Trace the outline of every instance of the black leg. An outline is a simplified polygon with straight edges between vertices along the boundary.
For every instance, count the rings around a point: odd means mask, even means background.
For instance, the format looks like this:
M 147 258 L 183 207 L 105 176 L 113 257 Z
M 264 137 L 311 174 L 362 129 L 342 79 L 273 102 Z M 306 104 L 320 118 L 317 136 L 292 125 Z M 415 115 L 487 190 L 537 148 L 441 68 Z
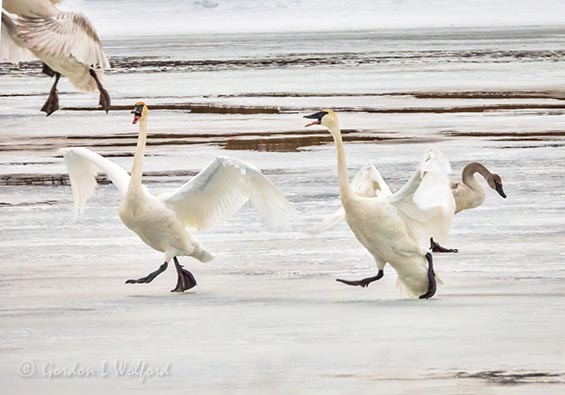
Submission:
M 50 77 L 54 77 L 55 75 L 55 73 L 47 64 L 43 63 L 42 66 L 42 73 L 47 75 Z
M 156 271 L 150 273 L 146 276 L 138 279 L 130 279 L 126 281 L 126 284 L 141 283 L 149 283 L 160 274 L 166 270 L 168 266 L 168 262 L 164 262 Z
M 336 281 L 343 283 L 347 285 L 354 286 L 368 287 L 370 283 L 371 283 L 380 279 L 384 276 L 384 274 L 383 270 L 379 270 L 377 275 L 372 277 L 365 278 L 361 280 L 349 281 L 351 280 L 336 279 Z
M 105 88 L 104 88 L 99 79 L 94 69 L 91 68 L 89 71 L 90 75 L 92 76 L 96 83 L 97 87 L 100 92 L 100 95 L 99 104 L 106 112 L 107 114 L 110 109 L 111 104 L 111 100 L 109 94 Z
M 173 292 L 183 292 L 192 288 L 196 286 L 197 284 L 196 280 L 190 271 L 184 268 L 178 261 L 176 257 L 174 257 L 175 266 L 177 271 L 178 277 L 176 288 L 170 291 Z
M 59 102 L 57 90 L 57 85 L 61 76 L 60 73 L 55 72 L 55 81 L 51 89 L 50 94 L 47 100 L 41 109 L 41 111 L 46 113 L 48 116 L 59 109 Z
M 435 242 L 433 238 L 430 238 L 430 249 L 432 252 L 445 253 L 457 253 L 460 251 L 457 249 L 449 249 L 442 246 L 438 243 Z
M 432 254 L 428 252 L 425 256 L 428 262 L 428 269 L 427 273 L 428 283 L 428 288 L 427 292 L 419 297 L 421 299 L 428 299 L 435 295 L 437 288 L 437 284 L 433 267 L 433 263 Z

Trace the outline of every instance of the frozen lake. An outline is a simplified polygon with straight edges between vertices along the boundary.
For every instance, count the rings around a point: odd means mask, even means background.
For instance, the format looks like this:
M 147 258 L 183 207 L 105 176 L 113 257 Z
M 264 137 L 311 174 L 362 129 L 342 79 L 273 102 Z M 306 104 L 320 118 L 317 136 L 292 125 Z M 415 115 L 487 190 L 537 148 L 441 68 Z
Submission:
M 196 235 L 217 258 L 208 265 L 182 258 L 198 280 L 198 287 L 181 295 L 168 292 L 175 286 L 175 271 L 169 270 L 150 284 L 124 285 L 125 279 L 140 277 L 157 268 L 162 258 L 122 225 L 117 215 L 118 193 L 112 185 L 101 185 L 80 221 L 72 222 L 70 186 L 59 184 L 65 171 L 58 149 L 68 146 L 86 146 L 130 169 L 137 130 L 128 111 L 95 112 L 84 110 L 97 104 L 97 97 L 74 93 L 65 81 L 60 86 L 62 107 L 78 107 L 78 112 L 64 109 L 46 118 L 38 112 L 52 82 L 32 67 L 22 71 L 0 65 L 0 202 L 2 210 L 0 300 L 0 385 L 18 393 L 153 393 L 159 389 L 173 393 L 218 394 L 310 393 L 562 394 L 565 389 L 565 258 L 564 103 L 565 30 L 559 28 L 471 30 L 447 36 L 443 30 L 424 30 L 402 36 L 381 32 L 201 36 L 193 40 L 148 38 L 136 41 L 109 39 L 107 46 L 116 70 L 107 75 L 106 84 L 116 105 L 131 105 L 139 99 L 166 108 L 151 110 L 145 181 L 153 193 L 175 189 L 218 154 L 249 160 L 265 171 L 296 206 L 302 220 L 289 231 L 275 232 L 263 226 L 254 208 L 245 206 L 231 221 Z M 371 159 L 395 190 L 407 180 L 429 142 L 436 144 L 451 161 L 456 178 L 466 163 L 478 160 L 503 177 L 506 201 L 489 189 L 483 207 L 457 215 L 449 245 L 460 249 L 458 255 L 435 255 L 436 268 L 444 283 L 431 301 L 409 300 L 398 292 L 394 270 L 387 268 L 383 279 L 366 289 L 345 287 L 334 278 L 359 278 L 375 274 L 372 260 L 344 224 L 318 237 L 300 232 L 306 224 L 313 224 L 338 207 L 335 152 L 327 131 L 303 128 L 302 115 L 327 106 L 340 110 L 341 127 L 348 130 L 346 150 L 350 175 Z M 277 110 L 273 113 L 198 113 L 173 107 L 179 105 L 243 106 L 251 112 L 263 105 Z M 163 374 L 157 377 L 116 372 L 115 365 L 140 363 Z M 61 377 L 66 368 L 73 377 Z

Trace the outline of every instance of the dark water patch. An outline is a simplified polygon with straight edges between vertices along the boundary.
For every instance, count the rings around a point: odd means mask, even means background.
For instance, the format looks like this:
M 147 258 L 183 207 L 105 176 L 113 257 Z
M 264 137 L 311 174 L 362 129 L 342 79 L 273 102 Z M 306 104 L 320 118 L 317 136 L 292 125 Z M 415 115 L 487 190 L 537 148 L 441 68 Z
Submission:
M 518 138 L 543 137 L 565 137 L 565 131 L 549 131 L 527 132 L 470 132 L 450 131 L 441 132 L 443 135 L 451 137 L 514 137 Z
M 416 107 L 394 108 L 380 108 L 358 107 L 351 107 L 333 108 L 337 112 L 355 112 L 378 113 L 477 113 L 493 111 L 510 110 L 530 110 L 537 109 L 542 110 L 561 109 L 565 109 L 565 104 L 517 104 L 498 104 L 474 106 L 437 107 Z
M 264 92 L 214 95 L 204 97 L 221 98 L 234 98 L 243 97 L 247 98 L 260 97 L 278 97 L 282 98 L 291 97 L 371 97 L 394 96 L 410 96 L 419 99 L 548 99 L 565 100 L 565 92 L 533 91 L 431 91 L 402 91 L 400 92 L 363 92 L 359 93 L 343 92 L 323 92 Z
M 416 92 L 394 93 L 390 93 L 391 96 L 404 95 L 409 95 L 419 99 L 548 99 L 565 100 L 565 92 L 528 91 L 455 91 L 451 92 Z
M 47 201 L 29 202 L 12 203 L 6 202 L 0 202 L 0 207 L 20 207 L 39 206 L 51 206 L 56 204 L 60 202 L 53 200 L 45 200 Z
M 476 379 L 485 380 L 492 384 L 505 385 L 538 384 L 561 384 L 565 383 L 565 374 L 561 373 L 539 372 L 509 372 L 502 370 L 493 370 L 489 371 L 482 371 L 474 373 L 463 372 L 459 372 L 454 375 L 456 378 L 469 379 Z
M 14 166 L 20 166 L 39 165 L 43 165 L 54 164 L 57 162 L 49 161 L 30 161 L 28 162 L 11 162 L 5 163 L 5 165 Z
M 302 138 L 308 140 L 308 136 L 324 136 L 324 139 L 330 141 L 332 137 L 327 133 L 310 130 L 291 130 L 293 131 L 270 132 L 237 132 L 231 132 L 215 134 L 201 133 L 153 133 L 149 134 L 147 146 L 194 145 L 213 145 L 224 146 L 229 143 L 235 143 L 239 139 L 267 140 L 276 137 L 282 139 Z M 72 136 L 55 136 L 40 138 L 31 138 L 20 143 L 0 144 L 0 152 L 5 151 L 13 152 L 20 151 L 56 151 L 62 148 L 73 146 L 85 147 L 93 149 L 100 148 L 125 148 L 134 147 L 137 143 L 137 133 L 120 134 L 93 136 L 76 135 Z M 395 133 L 384 134 L 368 130 L 347 129 L 342 131 L 345 141 L 352 141 L 348 136 L 353 135 L 358 135 L 353 141 L 360 141 L 367 138 L 360 135 L 371 134 L 370 140 L 385 140 Z M 128 157 L 133 156 L 133 152 L 122 152 L 104 153 L 105 157 Z M 54 157 L 61 158 L 63 154 L 57 153 Z M 149 154 L 146 156 L 160 156 L 153 154 Z M 300 145 L 309 145 L 304 143 Z
M 215 133 L 216 134 L 207 133 L 148 133 L 148 140 L 155 139 L 180 138 L 191 138 L 212 139 L 238 137 L 243 137 L 264 136 L 268 137 L 275 136 L 312 135 L 319 135 L 321 131 L 305 130 L 295 130 L 275 132 L 235 132 Z M 62 138 L 71 140 L 75 139 L 80 140 L 84 139 L 89 140 L 122 139 L 137 139 L 139 133 L 129 133 L 106 135 L 91 136 L 79 135 L 73 135 L 61 137 L 47 137 L 44 139 L 60 139 Z M 342 136 L 354 133 L 369 132 L 359 129 L 341 129 Z M 390 134 L 395 134 L 391 132 Z
M 277 107 L 257 106 L 232 106 L 226 105 L 204 104 L 182 103 L 175 104 L 157 104 L 149 106 L 153 110 L 177 110 L 188 111 L 192 113 L 230 114 L 279 114 L 281 110 Z M 61 110 L 72 111 L 103 111 L 103 109 L 99 107 L 65 107 Z M 111 105 L 111 111 L 131 111 L 132 107 L 131 105 Z
M 245 150 L 274 152 L 295 152 L 303 148 L 311 146 L 318 146 L 334 142 L 332 136 L 325 134 L 312 136 L 299 136 L 291 138 L 245 139 L 235 139 L 226 141 L 224 144 L 220 144 L 225 150 Z M 371 142 L 383 144 L 422 143 L 427 143 L 436 142 L 438 139 L 418 139 L 411 137 L 390 137 L 363 135 L 364 136 L 355 136 L 351 135 L 342 137 L 344 142 Z
M 137 73 L 159 73 L 202 72 L 255 69 L 331 67 L 356 68 L 362 66 L 373 66 L 377 65 L 400 66 L 450 65 L 454 63 L 467 64 L 494 64 L 544 62 L 562 62 L 565 57 L 565 50 L 539 49 L 535 50 L 463 49 L 438 49 L 436 50 L 383 50 L 359 52 L 346 51 L 342 52 L 287 53 L 268 56 L 246 57 L 227 59 L 196 59 L 184 60 L 167 57 L 127 56 L 114 56 L 110 58 L 112 68 L 106 71 L 110 74 Z M 9 75 L 18 76 L 33 75 L 37 76 L 41 75 L 41 62 L 23 62 L 16 65 L 8 63 L 0 63 L 0 75 Z
M 565 147 L 565 144 L 541 144 L 537 145 L 526 145 L 506 146 L 501 146 L 495 147 L 493 148 L 504 149 L 525 149 L 546 148 L 561 148 Z
M 524 110 L 565 110 L 565 104 L 506 103 L 507 104 L 489 104 L 474 106 L 424 107 L 409 107 L 389 108 L 367 107 L 334 107 L 335 112 L 375 113 L 389 114 L 404 113 L 477 113 L 493 111 Z M 291 107 L 243 106 L 236 106 L 208 104 L 178 103 L 176 104 L 158 104 L 150 107 L 154 110 L 168 110 L 185 111 L 193 113 L 220 114 L 244 114 L 248 115 L 255 114 L 299 114 L 318 110 L 318 108 L 308 107 Z M 104 111 L 99 107 L 64 107 L 63 110 L 72 111 Z M 131 111 L 131 105 L 115 105 L 111 107 L 111 111 Z

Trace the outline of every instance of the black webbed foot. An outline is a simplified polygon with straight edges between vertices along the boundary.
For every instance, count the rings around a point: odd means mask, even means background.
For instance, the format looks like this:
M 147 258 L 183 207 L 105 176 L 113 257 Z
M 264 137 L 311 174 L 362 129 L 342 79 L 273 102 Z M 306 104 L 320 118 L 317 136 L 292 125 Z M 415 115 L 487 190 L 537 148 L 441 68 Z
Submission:
M 106 112 L 107 114 L 110 109 L 111 104 L 111 100 L 108 92 L 103 86 L 99 79 L 98 75 L 97 75 L 95 70 L 91 68 L 89 71 L 90 74 L 94 80 L 100 93 L 99 104 Z
M 126 284 L 143 283 L 149 283 L 160 274 L 166 270 L 168 266 L 168 262 L 164 262 L 156 271 L 150 273 L 146 276 L 138 279 L 130 279 L 125 282 Z
M 54 73 L 55 77 L 55 81 L 51 89 L 50 94 L 47 100 L 41 109 L 41 111 L 46 113 L 46 116 L 48 116 L 59 109 L 59 101 L 57 89 L 57 85 L 59 81 L 61 75 L 58 73 Z M 52 71 L 52 70 L 45 65 L 48 69 Z
M 178 261 L 176 257 L 174 259 L 178 277 L 176 287 L 170 292 L 183 292 L 192 288 L 196 286 L 197 282 L 195 278 L 192 273 L 183 267 Z
M 109 112 L 111 104 L 111 100 L 109 95 L 106 89 L 102 88 L 100 91 L 100 95 L 99 104 L 106 112 L 107 113 Z
M 428 252 L 425 256 L 428 262 L 428 269 L 427 273 L 428 283 L 428 288 L 427 292 L 419 297 L 419 299 L 428 299 L 435 295 L 437 288 L 437 283 L 435 277 L 435 273 L 433 267 L 433 263 L 432 254 Z
M 430 249 L 432 252 L 445 253 L 457 253 L 460 251 L 457 249 L 452 249 L 446 248 L 440 245 L 439 243 L 435 242 L 433 238 L 430 238 Z
M 383 270 L 379 270 L 377 275 L 372 277 L 365 278 L 361 280 L 352 280 L 354 281 L 340 279 L 336 279 L 336 281 L 352 286 L 360 286 L 364 288 L 368 287 L 370 283 L 371 283 L 380 279 L 384 276 L 384 274 Z

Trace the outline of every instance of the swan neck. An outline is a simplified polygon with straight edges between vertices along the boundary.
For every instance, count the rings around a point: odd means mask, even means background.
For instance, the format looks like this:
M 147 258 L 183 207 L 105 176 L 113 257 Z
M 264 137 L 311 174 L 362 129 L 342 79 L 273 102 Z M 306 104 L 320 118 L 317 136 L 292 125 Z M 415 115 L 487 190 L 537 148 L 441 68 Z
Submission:
M 469 186 L 478 184 L 474 177 L 475 173 L 479 173 L 486 181 L 491 174 L 485 166 L 481 164 L 476 162 L 472 162 L 464 167 L 462 174 L 462 179 L 465 184 Z
M 141 186 L 142 176 L 142 171 L 145 152 L 146 143 L 147 139 L 147 119 L 141 119 L 139 122 L 139 132 L 135 154 L 131 174 L 130 186 Z
M 336 146 L 337 156 L 338 178 L 341 197 L 342 201 L 351 197 L 353 194 L 348 178 L 347 170 L 347 166 L 342 138 L 340 128 L 336 126 L 329 128 L 332 135 L 334 139 Z

